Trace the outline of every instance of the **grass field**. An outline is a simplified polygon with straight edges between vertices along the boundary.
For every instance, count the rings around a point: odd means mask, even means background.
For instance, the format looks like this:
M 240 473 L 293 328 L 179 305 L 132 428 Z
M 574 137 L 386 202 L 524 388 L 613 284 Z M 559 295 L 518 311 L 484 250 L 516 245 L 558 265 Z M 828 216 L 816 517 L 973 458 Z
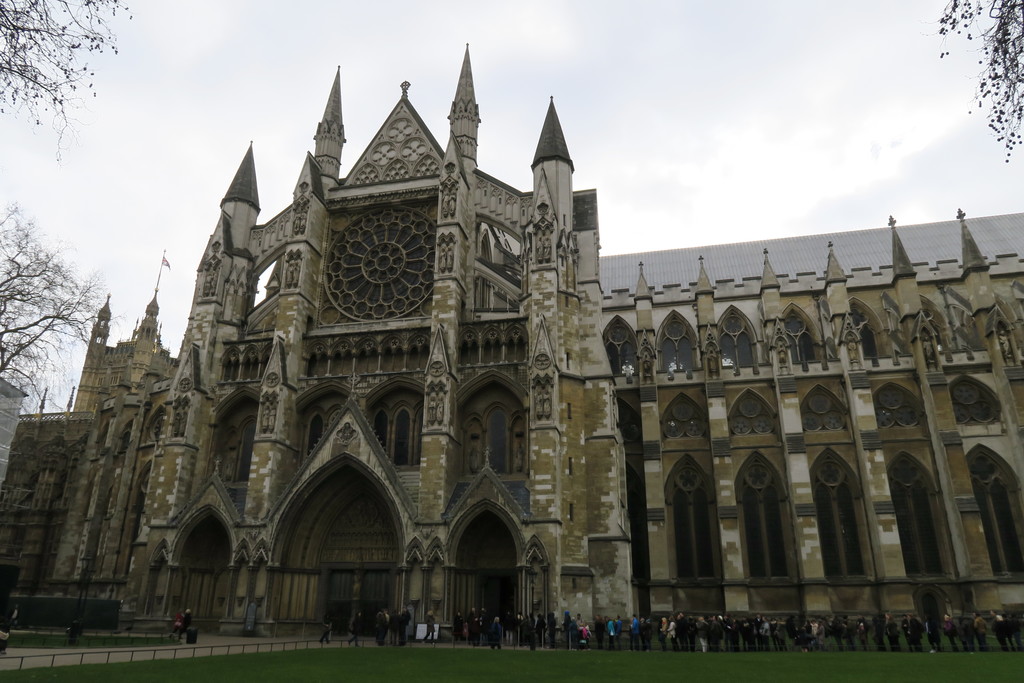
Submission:
M 3 672 L 3 683 L 30 681 L 72 681 L 79 683 L 122 681 L 168 682 L 241 681 L 314 683 L 320 681 L 454 681 L 497 682 L 584 681 L 598 683 L 614 680 L 650 681 L 698 679 L 720 681 L 734 680 L 783 681 L 787 683 L 890 680 L 902 682 L 971 681 L 1020 681 L 1024 654 L 996 652 L 972 654 L 884 653 L 743 653 L 723 654 L 537 651 L 490 650 L 366 647 L 357 649 L 342 648 L 122 664 L 74 666 Z

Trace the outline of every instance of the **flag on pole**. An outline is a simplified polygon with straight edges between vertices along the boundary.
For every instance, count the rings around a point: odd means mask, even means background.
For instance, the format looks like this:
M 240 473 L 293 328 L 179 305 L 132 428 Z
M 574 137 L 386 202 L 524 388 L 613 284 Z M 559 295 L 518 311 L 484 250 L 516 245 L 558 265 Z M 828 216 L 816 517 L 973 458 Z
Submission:
M 170 271 L 171 267 L 170 264 L 166 258 L 167 257 L 162 257 L 162 262 L 161 267 L 167 267 Z

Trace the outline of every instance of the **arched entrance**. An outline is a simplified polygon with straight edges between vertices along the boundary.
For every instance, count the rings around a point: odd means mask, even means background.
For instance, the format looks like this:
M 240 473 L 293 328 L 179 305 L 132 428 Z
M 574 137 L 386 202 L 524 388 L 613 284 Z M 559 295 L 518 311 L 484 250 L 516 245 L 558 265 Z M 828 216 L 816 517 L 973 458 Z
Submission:
M 362 613 L 360 632 L 372 632 L 375 614 L 383 608 L 394 609 L 400 599 L 398 567 L 400 541 L 393 511 L 379 489 L 359 468 L 348 466 L 338 470 L 314 488 L 290 516 L 282 557 L 281 586 L 277 596 L 276 617 L 282 621 L 317 621 L 328 613 L 339 631 L 346 631 L 352 614 Z
M 512 534 L 505 523 L 494 512 L 484 511 L 472 520 L 462 534 L 456 555 L 456 568 L 454 576 L 452 611 L 459 610 L 466 614 L 472 609 L 485 609 L 489 616 L 504 615 L 517 612 L 517 547 Z
M 212 514 L 195 525 L 186 538 L 181 550 L 179 591 L 173 591 L 169 610 L 171 614 L 179 610 L 191 609 L 194 619 L 224 617 L 230 588 L 230 574 L 227 570 L 230 559 L 230 538 L 223 524 Z

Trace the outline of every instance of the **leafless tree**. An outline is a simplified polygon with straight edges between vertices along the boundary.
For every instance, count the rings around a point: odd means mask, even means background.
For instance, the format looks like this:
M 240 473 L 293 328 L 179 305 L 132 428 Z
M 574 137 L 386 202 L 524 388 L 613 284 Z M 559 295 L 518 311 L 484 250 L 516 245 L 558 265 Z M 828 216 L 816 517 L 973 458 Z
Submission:
M 1005 148 L 1008 162 L 1013 150 L 1021 141 L 1020 127 L 1024 116 L 1024 0 L 950 0 L 940 18 L 940 34 L 946 37 L 958 35 L 979 43 L 978 50 L 982 58 L 978 61 L 982 68 L 975 100 L 979 109 L 988 104 L 988 125 Z M 940 56 L 948 55 L 949 51 L 943 51 Z
M 120 11 L 128 11 L 122 0 L 0 0 L 0 113 L 24 113 L 38 125 L 51 116 L 58 134 L 63 134 L 69 127 L 68 113 L 80 102 L 81 92 L 91 90 L 93 74 L 85 60 L 91 54 L 110 50 L 116 53 L 116 42 L 108 22 Z
M 101 283 L 97 275 L 81 277 L 62 246 L 47 246 L 33 220 L 24 217 L 19 208 L 13 205 L 0 212 L 0 377 L 28 392 L 39 395 L 39 383 L 56 370 L 70 370 L 60 366 L 76 343 L 90 338 L 92 317 L 99 305 Z

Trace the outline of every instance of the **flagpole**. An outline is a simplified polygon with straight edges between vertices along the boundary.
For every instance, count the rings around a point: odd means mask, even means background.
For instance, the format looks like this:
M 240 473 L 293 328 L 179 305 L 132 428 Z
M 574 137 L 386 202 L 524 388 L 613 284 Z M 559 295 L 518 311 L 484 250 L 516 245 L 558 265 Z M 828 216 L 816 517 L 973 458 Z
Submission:
M 158 276 L 155 289 L 155 293 L 159 293 L 159 287 L 163 268 L 166 267 L 170 270 L 170 265 L 166 258 L 166 248 L 163 252 L 158 272 Z

